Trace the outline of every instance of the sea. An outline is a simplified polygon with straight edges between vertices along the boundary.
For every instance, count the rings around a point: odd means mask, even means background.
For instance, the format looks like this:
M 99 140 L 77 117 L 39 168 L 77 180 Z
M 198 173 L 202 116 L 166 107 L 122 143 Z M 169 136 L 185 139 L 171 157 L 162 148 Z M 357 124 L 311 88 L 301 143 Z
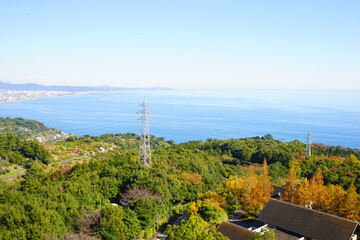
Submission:
M 49 127 L 57 129 L 80 136 L 87 134 L 96 136 L 107 133 L 141 133 L 141 126 L 140 115 L 136 113 L 142 110 L 140 106 L 145 97 L 149 107 L 150 114 L 149 130 L 150 134 L 180 143 L 194 140 L 221 139 L 235 139 L 259 136 L 270 134 L 277 140 L 288 142 L 296 139 L 302 142 L 307 142 L 307 134 L 311 133 L 311 142 L 354 148 L 360 149 L 360 90 L 253 90 L 243 89 L 241 90 L 154 90 L 92 93 L 61 97 L 44 98 L 0 104 L 0 117 L 18 117 L 41 121 Z

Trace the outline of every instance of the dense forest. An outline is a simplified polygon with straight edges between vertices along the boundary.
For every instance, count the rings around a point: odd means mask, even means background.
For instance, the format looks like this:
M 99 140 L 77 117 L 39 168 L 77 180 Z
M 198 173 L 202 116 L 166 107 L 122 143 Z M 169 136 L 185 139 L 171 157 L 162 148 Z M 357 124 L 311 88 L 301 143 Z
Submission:
M 10 133 L 22 138 L 23 139 L 28 139 L 37 140 L 41 142 L 56 140 L 64 140 L 72 134 L 68 134 L 56 129 L 47 127 L 42 123 L 38 121 L 25 119 L 21 118 L 12 118 L 8 117 L 6 118 L 0 117 L 0 133 L 5 134 Z
M 302 205 L 312 204 L 313 208 L 340 216 L 359 221 L 360 203 L 359 196 L 360 150 L 313 144 L 313 156 L 305 156 L 305 145 L 299 141 L 283 142 L 276 140 L 270 135 L 243 139 L 195 141 L 179 144 L 152 136 L 151 143 L 153 147 L 152 166 L 147 167 L 140 165 L 138 154 L 139 136 L 135 134 L 107 134 L 100 136 L 71 136 L 64 140 L 42 144 L 34 140 L 27 140 L 12 134 L 0 134 L 0 176 L 20 167 L 26 171 L 26 175 L 9 181 L 0 181 L 0 239 L 133 239 L 142 238 L 147 239 L 159 232 L 167 235 L 167 239 L 228 239 L 216 231 L 216 226 L 238 211 L 242 212 L 244 218 L 254 218 L 269 198 L 273 184 L 287 188 L 283 200 Z

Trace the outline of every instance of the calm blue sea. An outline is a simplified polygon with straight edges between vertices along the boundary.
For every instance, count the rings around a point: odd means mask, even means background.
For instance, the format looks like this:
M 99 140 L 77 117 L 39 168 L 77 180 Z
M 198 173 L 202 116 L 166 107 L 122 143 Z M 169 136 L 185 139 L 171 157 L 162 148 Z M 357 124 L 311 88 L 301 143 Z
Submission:
M 46 98 L 10 103 L 0 104 L 1 117 L 19 117 L 42 121 L 48 126 L 81 136 L 85 134 L 96 135 L 107 133 L 122 133 L 131 132 L 140 133 L 140 123 L 137 118 L 136 112 L 141 110 L 137 107 L 146 97 L 153 113 L 150 129 L 151 134 L 168 139 L 173 139 L 178 143 L 193 140 L 205 140 L 209 138 L 223 139 L 262 136 L 269 133 L 281 141 L 289 141 L 296 139 L 305 142 L 307 133 L 311 132 L 313 136 L 313 141 L 330 145 L 341 145 L 347 147 L 360 148 L 360 91 L 344 91 L 256 90 L 219 91 L 181 90 L 169 91 L 140 91 L 105 93 L 96 93 L 66 97 Z

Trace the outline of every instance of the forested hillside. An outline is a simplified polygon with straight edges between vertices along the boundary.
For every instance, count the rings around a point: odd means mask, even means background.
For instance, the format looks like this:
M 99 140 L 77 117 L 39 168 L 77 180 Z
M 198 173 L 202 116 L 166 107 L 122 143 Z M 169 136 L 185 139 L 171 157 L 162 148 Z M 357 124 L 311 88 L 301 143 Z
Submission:
M 7 166 L 12 165 L 25 167 L 26 165 L 29 166 L 35 161 L 39 161 L 46 164 L 50 161 L 51 157 L 52 157 L 49 151 L 46 150 L 42 144 L 35 140 L 23 140 L 19 137 L 15 135 L 11 134 L 7 134 L 3 135 L 0 134 L 0 177 L 2 173 L 6 172 Z
M 78 231 L 82 234 L 94 230 L 97 236 L 107 239 L 130 239 L 151 234 L 153 228 L 163 223 L 176 211 L 177 206 L 195 200 L 199 193 L 219 187 L 229 174 L 235 172 L 234 167 L 223 165 L 213 156 L 209 156 L 206 152 L 186 149 L 177 146 L 164 148 L 155 152 L 153 164 L 151 168 L 144 167 L 138 163 L 137 150 L 133 140 L 123 140 L 119 143 L 119 147 L 110 152 L 97 154 L 89 161 L 72 166 L 67 164 L 56 168 L 47 168 L 41 163 L 35 163 L 27 170 L 27 174 L 22 180 L 9 183 L 1 183 L 0 204 L 0 239 L 59 239 L 63 238 L 72 232 Z M 120 198 L 126 198 L 129 206 L 125 209 L 107 204 L 112 203 L 120 204 Z M 121 221 L 117 225 L 113 221 Z M 115 224 L 117 229 L 112 229 Z
M 8 118 L 10 117 L 4 118 L 0 117 L 0 134 L 13 134 L 24 139 L 28 139 L 37 140 L 41 142 L 44 142 L 58 140 L 63 140 L 71 135 L 56 129 L 47 127 L 42 123 L 38 121 L 33 120 L 29 120 L 21 118 Z
M 182 239 L 185 235 L 192 239 L 228 239 L 215 231 L 215 227 L 235 211 L 240 210 L 244 212 L 246 217 L 252 217 L 259 212 L 270 196 L 273 184 L 287 187 L 284 200 L 302 205 L 311 204 L 317 209 L 359 221 L 360 202 L 358 193 L 360 184 L 358 177 L 360 172 L 359 150 L 319 145 L 313 145 L 313 156 L 304 156 L 305 145 L 297 140 L 287 143 L 274 140 L 271 135 L 245 139 L 196 141 L 179 144 L 152 136 L 151 140 L 154 150 L 151 168 L 139 164 L 138 151 L 139 137 L 135 134 L 107 134 L 97 137 L 88 136 L 78 137 L 73 136 L 63 141 L 48 143 L 44 146 L 36 141 L 27 141 L 13 135 L 0 135 L 0 150 L 2 162 L 8 165 L 26 163 L 26 176 L 12 181 L 0 182 L 0 239 L 125 239 L 148 238 L 158 231 L 168 234 L 168 239 Z M 168 224 L 178 217 L 187 220 L 178 225 Z

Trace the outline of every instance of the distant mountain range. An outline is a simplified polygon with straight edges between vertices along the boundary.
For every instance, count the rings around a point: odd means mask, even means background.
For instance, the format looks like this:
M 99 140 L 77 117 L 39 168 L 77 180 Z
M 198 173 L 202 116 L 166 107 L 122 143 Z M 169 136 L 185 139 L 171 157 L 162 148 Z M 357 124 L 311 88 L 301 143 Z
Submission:
M 77 92 L 100 91 L 113 91 L 146 90 L 171 90 L 168 88 L 159 87 L 147 88 L 125 88 L 121 87 L 103 86 L 62 86 L 56 85 L 46 86 L 38 84 L 31 83 L 21 84 L 16 84 L 0 81 L 0 90 L 8 90 L 31 91 L 60 91 Z

